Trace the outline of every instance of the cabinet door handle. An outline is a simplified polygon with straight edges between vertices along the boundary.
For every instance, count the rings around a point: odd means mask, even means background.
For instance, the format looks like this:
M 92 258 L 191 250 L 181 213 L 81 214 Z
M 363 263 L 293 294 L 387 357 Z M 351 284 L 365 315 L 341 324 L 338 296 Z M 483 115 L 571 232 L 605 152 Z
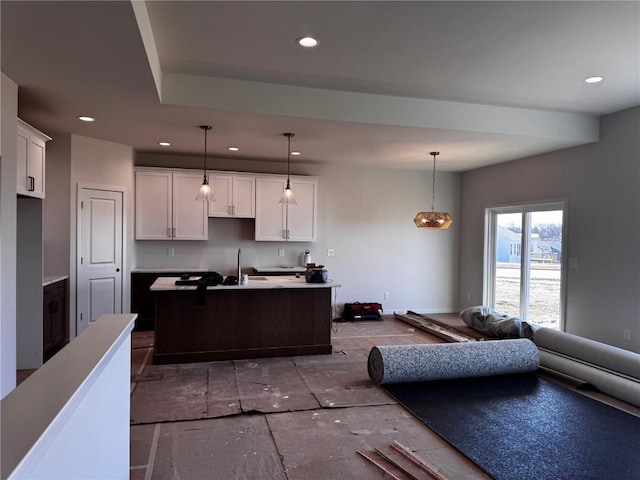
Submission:
M 287 240 L 290 239 L 290 230 L 287 229 L 286 232 L 286 238 Z
M 285 239 L 286 239 L 286 230 L 282 230 L 282 238 Z
M 172 235 L 175 239 L 176 235 L 176 230 L 175 226 L 172 230 Z
M 236 205 L 232 206 L 232 213 L 235 217 L 236 212 L 235 211 L 235 206 Z
M 232 210 L 232 206 L 230 204 L 228 207 L 228 214 L 231 215 L 233 214 Z
M 28 176 L 29 184 L 28 191 L 35 191 L 35 177 L 31 176 Z
M 167 237 L 171 237 L 171 229 L 169 226 L 167 229 Z

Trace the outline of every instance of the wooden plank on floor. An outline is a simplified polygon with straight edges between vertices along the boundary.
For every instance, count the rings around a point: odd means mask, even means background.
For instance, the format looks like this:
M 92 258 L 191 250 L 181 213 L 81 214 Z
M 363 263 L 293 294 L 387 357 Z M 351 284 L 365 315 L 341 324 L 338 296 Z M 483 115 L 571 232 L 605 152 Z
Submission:
M 357 453 L 381 470 L 387 475 L 396 480 L 404 480 L 406 477 L 399 471 L 395 465 L 390 463 L 383 457 L 377 452 L 364 452 L 358 450 Z
M 447 477 L 441 474 L 435 466 L 423 459 L 419 457 L 407 447 L 396 441 L 391 444 L 391 448 L 413 463 L 435 480 L 447 480 Z
M 412 480 L 422 480 L 412 473 L 404 466 L 400 464 L 400 462 L 381 450 L 376 447 L 375 452 L 381 457 L 388 462 L 393 465 L 397 468 L 405 475 Z M 404 460 L 408 460 L 401 456 L 400 458 Z
M 474 342 L 482 339 L 482 336 L 474 336 L 460 331 L 454 327 L 447 324 L 414 312 L 410 311 L 404 314 L 395 313 L 395 318 L 436 336 L 449 342 Z

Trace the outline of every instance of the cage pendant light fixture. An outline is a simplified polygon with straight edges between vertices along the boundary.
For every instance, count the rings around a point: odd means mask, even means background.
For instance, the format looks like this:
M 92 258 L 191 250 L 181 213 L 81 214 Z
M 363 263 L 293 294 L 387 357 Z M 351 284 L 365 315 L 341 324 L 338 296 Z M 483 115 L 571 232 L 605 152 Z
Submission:
M 433 229 L 443 230 L 448 229 L 452 222 L 452 219 L 449 213 L 445 212 L 438 212 L 434 211 L 435 195 L 435 184 L 436 162 L 436 158 L 439 154 L 439 152 L 429 152 L 433 157 L 433 168 L 432 191 L 432 196 L 431 211 L 425 212 L 418 212 L 414 219 L 414 222 L 418 228 Z
M 215 202 L 216 198 L 210 186 L 208 181 L 207 170 L 207 137 L 208 131 L 212 129 L 212 127 L 208 125 L 201 125 L 200 127 L 204 132 L 204 149 L 203 172 L 203 182 L 195 198 L 196 200 L 205 201 Z
M 284 133 L 283 135 L 288 139 L 287 162 L 287 181 L 286 186 L 278 203 L 282 205 L 297 205 L 290 183 L 290 167 L 291 145 L 291 138 L 295 135 L 292 133 Z

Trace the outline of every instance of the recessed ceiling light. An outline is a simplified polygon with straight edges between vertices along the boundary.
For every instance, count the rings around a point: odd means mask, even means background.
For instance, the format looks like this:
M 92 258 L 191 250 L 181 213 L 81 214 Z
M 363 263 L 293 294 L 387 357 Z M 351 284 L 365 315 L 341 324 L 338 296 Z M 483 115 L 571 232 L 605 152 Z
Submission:
M 301 152 L 297 151 L 291 151 L 290 153 L 292 154 L 290 155 L 297 156 L 301 155 Z
M 170 142 L 159 142 L 158 144 L 161 146 L 169 146 L 171 145 Z
M 239 147 L 228 147 L 227 149 L 230 151 L 239 151 Z
M 300 46 L 309 48 L 317 46 L 320 43 L 315 38 L 308 36 L 304 36 L 306 37 L 301 37 L 296 40 L 296 41 Z
M 601 76 L 592 76 L 584 79 L 584 82 L 590 84 L 599 83 L 603 81 L 605 77 Z
M 93 122 L 95 119 L 93 117 L 87 116 L 79 116 L 78 119 L 85 122 Z

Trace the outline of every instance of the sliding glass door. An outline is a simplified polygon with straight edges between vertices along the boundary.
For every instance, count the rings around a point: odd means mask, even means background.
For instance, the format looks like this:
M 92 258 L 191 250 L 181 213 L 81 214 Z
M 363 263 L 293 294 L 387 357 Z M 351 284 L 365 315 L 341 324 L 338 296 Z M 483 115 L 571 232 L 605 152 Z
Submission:
M 563 305 L 563 247 L 564 203 L 551 203 L 545 204 L 493 208 L 487 209 L 486 222 L 484 303 L 499 312 L 519 317 L 537 324 L 556 329 L 562 329 Z

